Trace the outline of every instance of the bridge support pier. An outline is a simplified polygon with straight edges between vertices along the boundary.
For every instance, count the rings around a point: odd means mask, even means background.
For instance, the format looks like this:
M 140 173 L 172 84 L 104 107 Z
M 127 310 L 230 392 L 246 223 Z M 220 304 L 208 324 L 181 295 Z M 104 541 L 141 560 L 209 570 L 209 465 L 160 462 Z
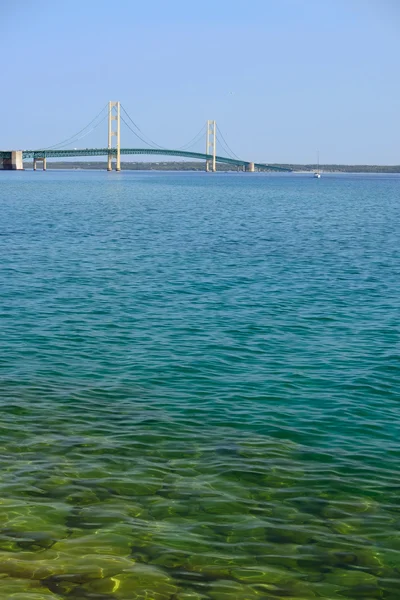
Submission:
M 47 169 L 47 161 L 46 157 L 34 157 L 33 160 L 33 170 L 35 171 L 37 170 L 37 166 L 39 162 L 42 162 L 42 167 L 43 171 L 46 171 Z
M 246 172 L 255 172 L 255 166 L 254 162 L 249 162 L 245 167 Z
M 5 158 L 0 158 L 0 170 L 24 170 L 23 163 L 23 158 L 22 151 L 11 151 L 9 157 Z

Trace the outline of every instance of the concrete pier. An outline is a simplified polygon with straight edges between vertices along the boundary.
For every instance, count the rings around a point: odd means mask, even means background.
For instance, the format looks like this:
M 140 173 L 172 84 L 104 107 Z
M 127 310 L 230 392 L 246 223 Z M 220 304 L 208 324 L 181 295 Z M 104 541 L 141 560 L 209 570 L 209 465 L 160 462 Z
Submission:
M 47 161 L 46 157 L 34 157 L 33 160 L 33 170 L 35 171 L 37 170 L 37 166 L 39 162 L 42 162 L 44 172 L 47 168 Z
M 5 170 L 24 170 L 23 163 L 23 155 L 21 150 L 14 151 L 9 151 L 9 157 L 0 158 L 0 169 Z
M 251 162 L 246 165 L 246 172 L 255 172 L 255 166 L 254 162 Z

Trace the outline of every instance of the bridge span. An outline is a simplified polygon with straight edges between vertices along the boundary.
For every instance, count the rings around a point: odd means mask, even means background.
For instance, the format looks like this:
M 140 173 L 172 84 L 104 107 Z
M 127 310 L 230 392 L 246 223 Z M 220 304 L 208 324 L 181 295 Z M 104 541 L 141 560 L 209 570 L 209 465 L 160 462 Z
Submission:
M 218 155 L 216 150 L 217 144 L 217 128 L 216 121 L 207 121 L 206 130 L 206 153 L 191 151 L 183 148 L 179 149 L 168 149 L 153 143 L 153 147 L 147 148 L 121 147 L 120 138 L 120 120 L 122 119 L 129 129 L 140 139 L 144 141 L 142 137 L 132 129 L 121 113 L 120 102 L 108 102 L 108 112 L 105 116 L 89 133 L 108 117 L 108 147 L 96 148 L 63 148 L 61 143 L 49 148 L 26 150 L 6 150 L 0 151 L 0 169 L 20 170 L 24 168 L 23 161 L 27 159 L 33 159 L 33 169 L 36 170 L 38 163 L 42 164 L 43 170 L 46 170 L 48 158 L 59 158 L 107 156 L 107 170 L 111 171 L 115 160 L 115 167 L 117 171 L 121 170 L 120 156 L 125 155 L 172 156 L 205 161 L 206 171 L 216 171 L 216 163 L 222 163 L 237 167 L 249 172 L 257 170 L 285 171 L 290 173 L 290 169 L 273 165 L 243 160 L 232 153 L 230 157 Z M 65 141 L 69 144 L 77 136 L 73 136 Z M 128 117 L 137 128 L 129 115 L 122 107 Z M 218 128 L 221 138 L 221 142 L 225 140 Z M 141 130 L 137 129 L 142 134 Z
M 37 162 L 41 162 L 46 169 L 46 158 L 65 158 L 76 157 L 109 156 L 110 153 L 115 158 L 117 154 L 117 149 L 99 148 L 85 148 L 87 149 L 47 150 L 25 150 L 19 151 L 22 155 L 22 160 L 33 159 L 34 165 L 34 169 Z M 131 155 L 170 156 L 188 158 L 209 161 L 213 161 L 213 155 L 203 153 L 169 149 L 128 148 L 120 148 L 120 155 Z M 215 162 L 235 166 L 251 172 L 256 170 L 290 171 L 290 169 L 262 163 L 256 163 L 215 155 Z M 0 160 L 12 162 L 12 151 L 0 151 Z
M 61 158 L 103 156 L 117 156 L 117 148 L 86 148 L 86 149 L 34 150 L 10 151 L 0 151 L 0 162 L 3 161 L 3 168 L 7 169 L 21 169 L 24 160 L 33 159 L 34 169 L 39 162 L 43 164 L 45 170 L 47 165 L 46 158 Z M 209 161 L 213 161 L 213 155 L 209 154 L 170 149 L 134 148 L 120 148 L 120 155 L 135 155 L 166 156 L 181 157 Z M 290 172 L 290 169 L 264 163 L 257 163 L 215 155 L 215 159 L 216 163 L 222 163 L 238 167 L 250 172 L 257 170 L 265 170 L 285 172 Z M 13 155 L 18 154 L 13 163 Z M 17 160 L 20 166 L 15 166 Z

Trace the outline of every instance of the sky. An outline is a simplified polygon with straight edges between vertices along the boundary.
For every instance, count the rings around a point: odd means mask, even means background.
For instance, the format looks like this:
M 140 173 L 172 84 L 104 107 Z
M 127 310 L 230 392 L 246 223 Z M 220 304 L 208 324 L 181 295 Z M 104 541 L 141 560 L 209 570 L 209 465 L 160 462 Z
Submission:
M 314 163 L 319 149 L 321 163 L 370 164 L 400 164 L 399 121 L 400 2 L 396 0 L 220 0 L 187 1 L 71 0 L 67 2 L 19 0 L 0 2 L 0 47 L 2 58 L 0 106 L 0 149 L 48 147 L 70 137 L 89 123 L 109 100 L 119 100 L 143 132 L 160 145 L 171 148 L 183 146 L 199 131 L 207 119 L 215 119 L 230 147 L 243 159 L 274 163 Z M 85 138 L 74 143 L 73 147 L 104 147 L 107 142 L 107 123 L 103 123 Z M 121 146 L 136 147 L 142 145 L 122 123 Z

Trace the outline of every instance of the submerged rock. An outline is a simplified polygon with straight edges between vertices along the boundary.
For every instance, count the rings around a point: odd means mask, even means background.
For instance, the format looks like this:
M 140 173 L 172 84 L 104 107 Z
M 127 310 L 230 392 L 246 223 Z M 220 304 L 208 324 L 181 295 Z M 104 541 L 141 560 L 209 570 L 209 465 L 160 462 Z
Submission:
M 131 541 L 128 537 L 101 530 L 90 535 L 75 537 L 71 537 L 58 542 L 53 546 L 53 550 L 73 557 L 84 554 L 116 556 L 117 557 L 128 557 L 131 553 Z
M 88 489 L 73 490 L 66 498 L 66 502 L 77 507 L 91 505 L 101 502 L 102 494 L 96 494 L 92 489 L 86 488 Z
M 25 598 L 28 600 L 32 598 L 35 600 L 41 599 L 46 600 L 60 600 L 60 596 L 55 596 L 46 586 L 42 586 L 39 582 L 25 579 L 19 579 L 8 577 L 0 578 L 0 597 L 4 598 L 4 600 Z
M 26 535 L 28 539 L 34 537 L 38 534 L 57 540 L 67 536 L 65 521 L 70 509 L 63 504 L 47 505 L 41 503 L 29 502 L 5 501 L 3 498 L 0 502 L 0 539 L 6 537 L 13 537 L 21 539 Z
M 110 526 L 121 523 L 129 523 L 132 518 L 143 516 L 145 510 L 134 504 L 130 506 L 113 501 L 107 501 L 92 505 L 81 507 L 75 507 L 71 512 L 66 521 L 67 526 L 72 529 L 97 529 Z
M 245 505 L 239 501 L 231 501 L 227 500 L 222 497 L 213 497 L 211 498 L 206 498 L 199 501 L 199 505 L 202 510 L 208 514 L 213 515 L 241 515 L 250 511 L 249 507 Z
M 267 600 L 266 592 L 270 591 L 272 592 L 276 590 L 275 586 L 270 586 L 269 588 L 261 590 L 257 590 L 250 586 L 245 585 L 241 583 L 229 580 L 221 580 L 211 585 L 207 594 L 214 600 Z
M 276 568 L 285 570 L 288 569 L 298 569 L 299 551 L 300 546 L 293 544 L 288 544 L 282 543 L 277 550 L 276 545 L 270 544 L 269 545 L 265 544 L 258 548 L 256 564 L 265 565 L 272 568 Z M 250 548 L 254 554 L 255 548 Z M 248 548 L 246 544 L 245 549 Z
M 150 496 L 156 493 L 162 486 L 162 480 L 151 477 L 141 477 L 140 474 L 135 474 L 134 480 L 120 480 L 110 481 L 108 484 L 108 488 L 115 494 L 119 496 L 131 497 L 142 496 Z
M 210 596 L 207 596 L 196 591 L 190 590 L 185 590 L 187 591 L 178 592 L 176 596 L 175 595 L 176 600 L 208 600 Z
M 269 528 L 266 533 L 267 540 L 277 543 L 300 545 L 307 544 L 312 542 L 315 534 L 314 531 L 308 530 L 304 527 L 298 527 L 300 526 L 293 527 L 275 526 Z
M 168 552 L 163 552 L 155 558 L 150 561 L 152 565 L 169 569 L 173 569 L 182 568 L 186 565 L 188 558 L 187 553 L 182 553 L 171 551 L 166 551 Z
M 48 533 L 32 531 L 27 531 L 23 532 L 6 529 L 0 533 L 0 550 L 4 550 L 14 552 L 19 552 L 22 550 L 39 551 L 50 548 L 57 540 Z
M 19 554 L 0 554 L 0 574 L 19 579 L 44 580 L 50 579 L 55 577 L 59 580 L 82 581 L 95 578 L 101 578 L 114 575 L 134 566 L 135 561 L 122 557 L 107 555 L 78 553 L 74 555 L 59 552 L 48 551 L 39 553 L 23 552 Z
M 89 594 L 113 594 L 117 600 L 167 600 L 177 593 L 178 589 L 171 577 L 163 571 L 156 568 L 141 564 L 137 564 L 128 570 L 107 579 L 88 582 L 82 586 L 82 590 Z
M 168 498 L 157 498 L 157 502 L 153 500 L 149 507 L 149 512 L 150 516 L 156 519 L 169 519 L 177 516 L 180 517 L 188 515 L 191 511 L 191 507 L 185 502 Z
M 62 564 L 56 560 L 57 555 L 51 551 L 37 553 L 31 552 L 24 552 L 12 554 L 8 553 L 4 553 L 0 554 L 0 574 L 6 575 L 13 578 L 40 580 L 50 576 L 56 573 L 62 572 L 63 568 Z
M 21 593 L 12 594 L 9 596 L 7 596 L 7 600 L 62 600 L 61 596 L 55 595 L 51 593 L 41 592 L 29 592 L 25 593 L 21 592 Z
M 188 555 L 187 561 L 185 563 L 185 569 L 196 573 L 200 573 L 208 577 L 225 579 L 230 578 L 233 569 L 237 569 L 241 566 L 246 564 L 250 566 L 254 564 L 254 559 L 249 556 L 228 556 L 216 556 L 210 549 L 210 552 L 206 554 L 194 555 Z
M 345 569 L 336 569 L 326 575 L 326 582 L 334 584 L 343 587 L 350 587 L 363 585 L 370 586 L 377 586 L 378 580 L 375 576 L 367 572 L 359 570 Z
M 286 585 L 296 580 L 292 572 L 264 567 L 248 567 L 246 568 L 239 568 L 233 569 L 231 573 L 234 578 L 241 582 L 251 584 L 258 583 L 280 585 Z

